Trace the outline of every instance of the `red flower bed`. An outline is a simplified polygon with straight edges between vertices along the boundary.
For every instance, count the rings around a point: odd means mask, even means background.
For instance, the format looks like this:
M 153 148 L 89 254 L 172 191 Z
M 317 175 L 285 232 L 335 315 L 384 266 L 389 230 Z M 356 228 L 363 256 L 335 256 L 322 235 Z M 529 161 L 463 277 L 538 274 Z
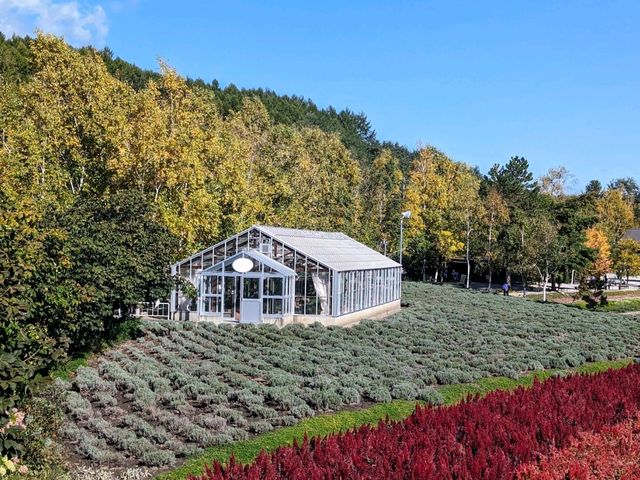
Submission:
M 518 470 L 517 475 L 518 480 L 626 480 L 640 479 L 640 419 L 636 418 L 605 429 L 598 434 L 592 433 L 583 433 L 566 448 L 552 453 L 549 458 L 544 459 L 540 464 L 529 464 L 521 466 Z
M 482 399 L 474 399 L 455 406 L 442 408 L 418 408 L 414 414 L 403 422 L 381 422 L 376 428 L 365 426 L 353 431 L 319 440 L 306 441 L 300 446 L 284 447 L 271 454 L 262 453 L 252 465 L 244 466 L 232 462 L 225 468 L 217 463 L 202 476 L 201 480 L 344 479 L 423 479 L 489 480 L 514 479 L 519 465 L 533 462 L 555 450 L 566 447 L 579 432 L 596 431 L 629 419 L 640 408 L 640 366 L 636 365 L 596 375 L 553 379 L 513 392 L 495 392 Z

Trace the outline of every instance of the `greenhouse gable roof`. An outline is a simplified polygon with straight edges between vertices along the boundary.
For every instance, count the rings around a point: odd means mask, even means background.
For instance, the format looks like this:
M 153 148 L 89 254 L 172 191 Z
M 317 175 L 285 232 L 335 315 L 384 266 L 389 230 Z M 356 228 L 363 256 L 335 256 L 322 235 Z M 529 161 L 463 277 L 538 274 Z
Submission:
M 400 264 L 344 234 L 339 232 L 328 232 L 257 225 L 253 227 L 295 249 L 309 256 L 330 268 L 338 271 L 361 270 L 400 267 Z
M 239 252 L 205 269 L 204 272 L 220 270 L 221 264 L 232 261 L 238 258 L 243 258 L 248 257 L 258 261 L 278 272 L 285 275 L 295 275 L 295 271 L 263 254 L 255 250 L 248 250 Z

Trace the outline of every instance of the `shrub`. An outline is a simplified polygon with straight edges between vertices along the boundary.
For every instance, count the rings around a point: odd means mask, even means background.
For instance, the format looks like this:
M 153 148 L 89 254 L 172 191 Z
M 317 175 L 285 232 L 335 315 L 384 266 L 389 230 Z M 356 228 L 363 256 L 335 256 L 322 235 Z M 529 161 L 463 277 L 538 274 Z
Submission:
M 281 427 L 286 426 L 290 426 L 295 424 L 299 421 L 293 416 L 289 415 L 287 416 L 282 416 L 271 420 L 271 423 L 275 426 Z
M 314 391 L 309 401 L 313 407 L 323 410 L 334 410 L 338 408 L 342 405 L 342 398 L 336 391 L 331 389 Z
M 93 416 L 93 410 L 90 402 L 76 391 L 67 391 L 65 397 L 66 402 L 65 407 L 66 411 L 74 418 L 79 419 L 87 419 Z
M 359 393 L 355 388 L 350 388 L 349 387 L 340 389 L 339 393 L 341 397 L 342 403 L 351 405 L 355 404 L 359 404 L 361 401 L 361 397 Z
M 390 402 L 392 399 L 389 389 L 382 385 L 373 385 L 366 390 L 366 396 L 375 402 Z
M 270 419 L 278 417 L 279 413 L 275 410 L 269 407 L 263 405 L 255 404 L 251 404 L 246 406 L 247 410 L 253 415 L 259 418 Z
M 239 427 L 246 426 L 247 422 L 242 413 L 237 410 L 223 406 L 219 406 L 213 410 L 213 414 L 218 416 L 226 420 L 227 422 Z
M 154 466 L 164 466 L 171 465 L 175 464 L 175 455 L 171 452 L 154 449 L 154 450 L 142 452 L 138 457 L 143 465 Z
M 263 420 L 259 421 L 257 421 L 250 424 L 249 428 L 251 432 L 258 434 L 267 432 L 273 430 L 273 426 L 270 422 Z
M 110 394 L 106 392 L 102 391 L 98 391 L 92 396 L 97 407 L 103 407 L 116 406 L 118 403 L 117 399 Z
M 226 429 L 226 434 L 232 437 L 234 441 L 240 441 L 245 440 L 249 438 L 249 435 L 247 431 L 243 428 L 230 427 Z
M 391 393 L 392 398 L 413 400 L 417 397 L 418 393 L 417 389 L 413 384 L 406 382 L 400 382 L 392 386 Z
M 81 392 L 86 391 L 90 393 L 93 392 L 104 392 L 114 396 L 117 390 L 114 384 L 101 378 L 98 372 L 94 368 L 88 367 L 79 367 L 76 371 L 76 375 L 73 382 L 74 384 Z
M 152 425 L 140 418 L 134 415 L 127 415 L 123 420 L 123 424 L 130 428 L 133 431 L 159 444 L 164 444 L 170 440 L 170 436 L 163 428 Z
M 435 388 L 429 386 L 419 390 L 417 396 L 418 399 L 423 401 L 430 405 L 436 406 L 444 404 L 444 400 L 442 396 Z
M 301 403 L 301 404 L 293 406 L 290 410 L 291 415 L 297 418 L 302 418 L 311 416 L 314 414 L 314 410 L 305 403 Z
M 196 417 L 195 422 L 202 427 L 216 431 L 222 431 L 227 427 L 227 422 L 225 418 L 214 415 L 204 414 Z

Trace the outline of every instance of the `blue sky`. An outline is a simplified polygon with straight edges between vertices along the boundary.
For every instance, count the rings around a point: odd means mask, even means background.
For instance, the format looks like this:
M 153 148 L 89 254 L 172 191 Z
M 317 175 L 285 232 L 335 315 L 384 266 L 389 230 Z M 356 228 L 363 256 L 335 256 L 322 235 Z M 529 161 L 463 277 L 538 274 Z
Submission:
M 512 155 L 526 156 L 537 176 L 554 166 L 565 165 L 575 177 L 574 191 L 594 177 L 606 183 L 612 178 L 631 175 L 640 180 L 640 15 L 640 1 L 526 1 L 356 2 L 325 0 L 321 2 L 285 1 L 155 1 L 133 0 L 78 2 L 62 0 L 0 0 L 0 30 L 25 34 L 37 27 L 63 35 L 73 44 L 108 45 L 115 54 L 143 67 L 155 69 L 160 56 L 185 75 L 248 87 L 266 87 L 283 94 L 296 94 L 310 98 L 320 105 L 366 112 L 380 139 L 396 141 L 413 148 L 420 144 L 433 144 L 454 158 L 487 170 L 493 163 L 504 163 Z

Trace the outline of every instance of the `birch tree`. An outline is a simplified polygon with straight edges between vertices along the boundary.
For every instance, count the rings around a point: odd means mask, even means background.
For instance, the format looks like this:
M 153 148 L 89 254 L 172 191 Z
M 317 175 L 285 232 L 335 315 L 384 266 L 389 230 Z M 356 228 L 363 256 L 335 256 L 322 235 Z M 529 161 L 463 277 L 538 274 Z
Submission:
M 550 278 L 561 266 L 560 255 L 559 230 L 557 225 L 547 218 L 540 217 L 532 220 L 532 232 L 531 239 L 535 263 L 535 267 L 539 275 L 543 291 L 543 301 L 547 302 L 547 285 Z
M 484 255 L 488 270 L 488 290 L 492 289 L 493 268 L 496 258 L 496 252 L 494 246 L 497 236 L 497 230 L 508 222 L 509 218 L 509 210 L 501 194 L 495 188 L 491 188 L 484 201 L 485 225 L 487 235 L 485 255 Z

